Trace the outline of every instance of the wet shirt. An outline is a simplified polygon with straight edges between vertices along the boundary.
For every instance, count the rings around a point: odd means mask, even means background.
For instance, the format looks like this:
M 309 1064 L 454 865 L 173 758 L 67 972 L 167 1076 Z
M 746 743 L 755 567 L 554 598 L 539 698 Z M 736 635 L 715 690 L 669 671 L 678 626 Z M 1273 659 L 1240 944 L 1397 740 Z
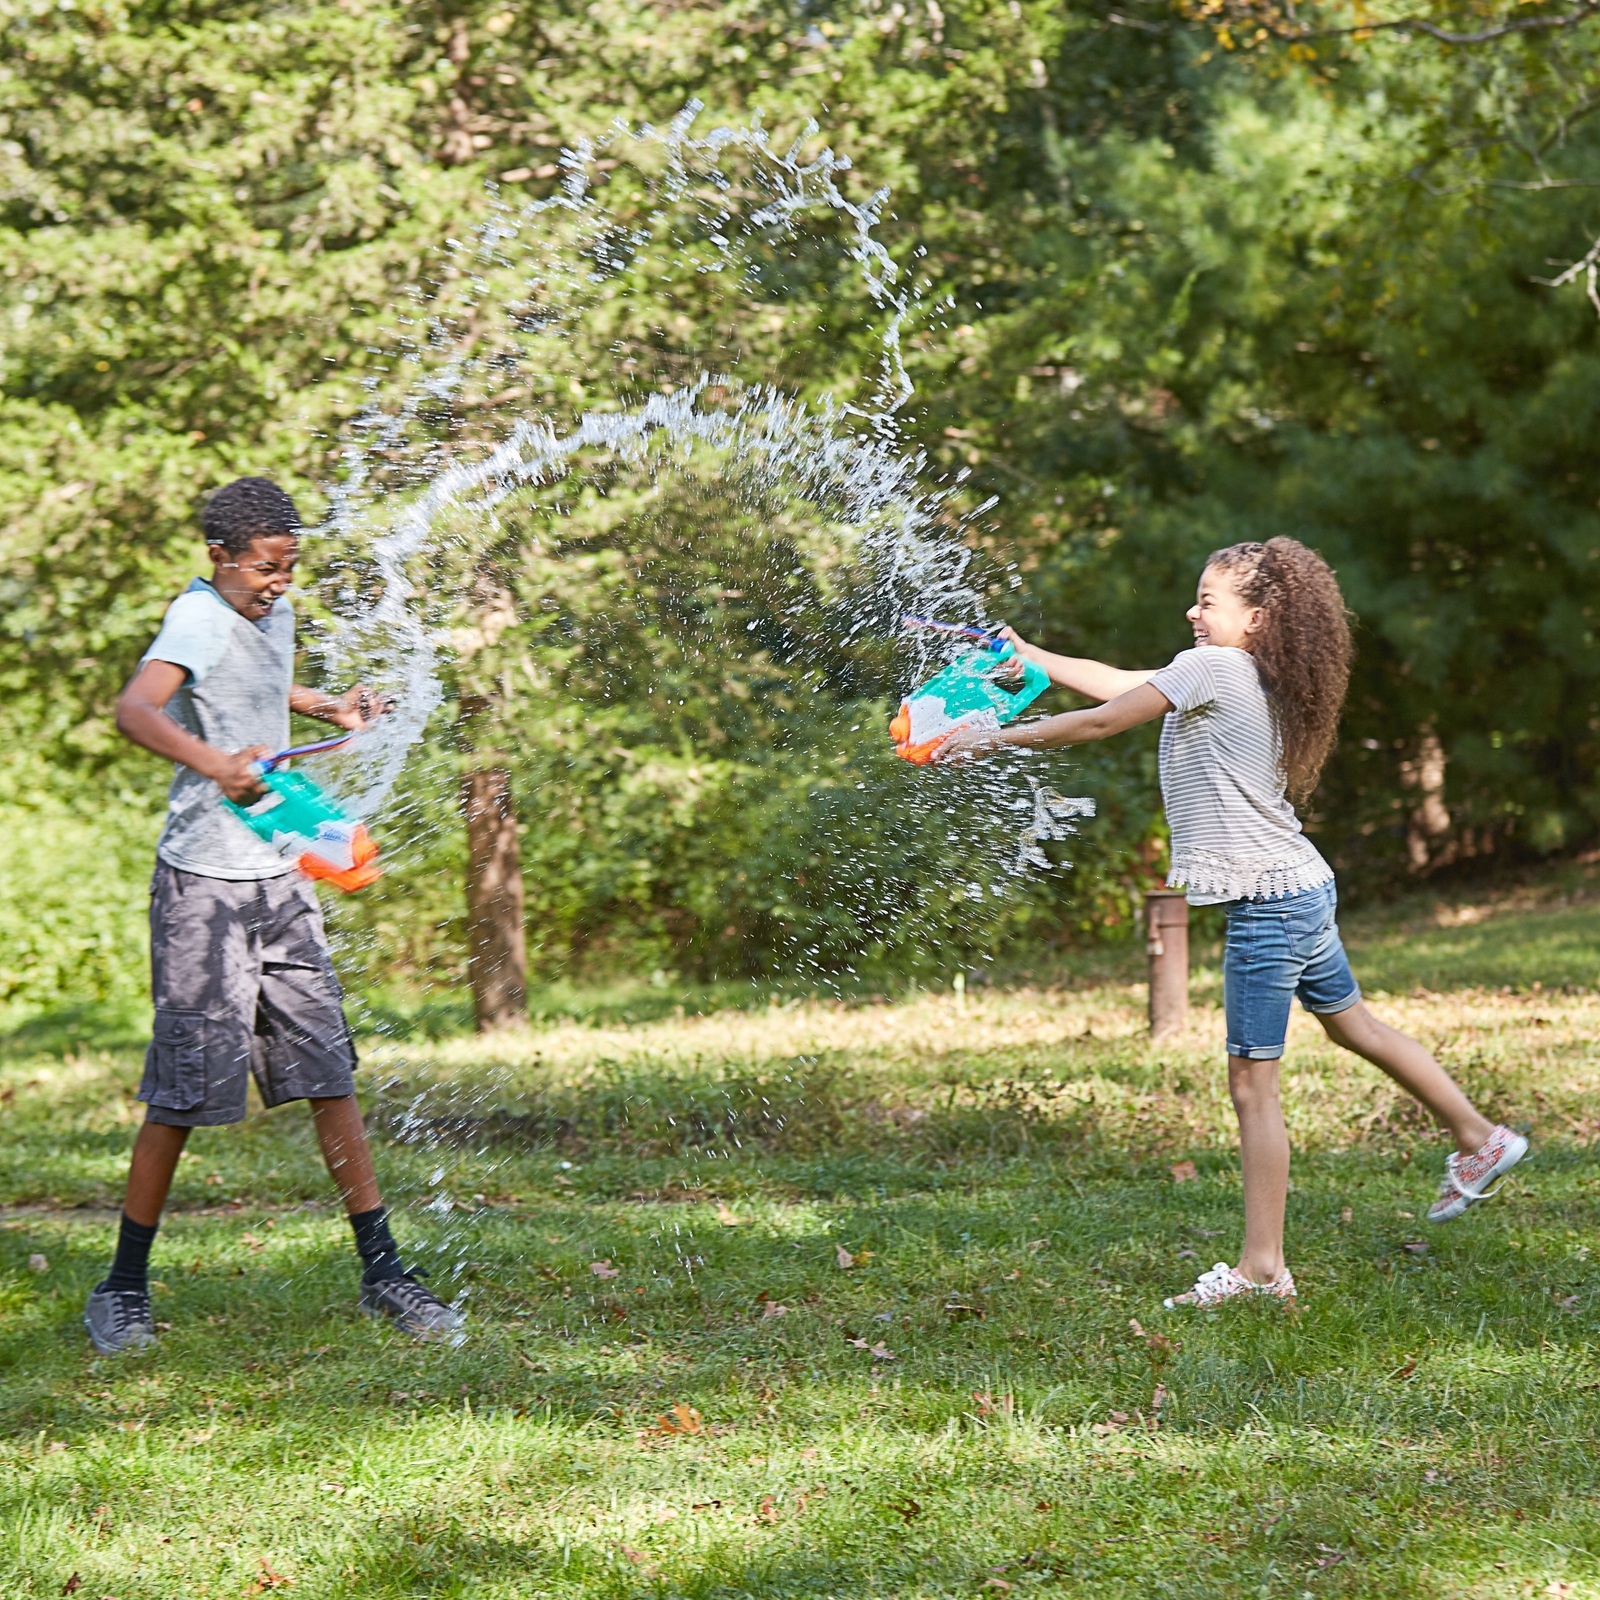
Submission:
M 1190 904 L 1202 904 L 1294 894 L 1330 881 L 1332 869 L 1305 836 L 1286 792 L 1281 742 L 1255 660 L 1247 650 L 1203 645 L 1180 653 L 1149 680 L 1174 706 L 1164 719 L 1160 742 L 1160 779 L 1172 843 L 1168 886 L 1187 887 Z
M 293 680 L 295 624 L 291 603 L 282 596 L 259 624 L 242 617 L 207 581 L 197 578 L 169 607 L 159 634 L 141 660 L 164 660 L 184 669 L 188 677 L 165 707 L 172 720 L 213 747 L 231 753 L 259 744 L 278 750 L 289 744 L 289 696 Z M 156 849 L 159 859 L 182 871 L 229 881 L 252 881 L 280 876 L 294 867 L 227 810 L 218 784 L 182 764 L 176 764 L 165 824 Z

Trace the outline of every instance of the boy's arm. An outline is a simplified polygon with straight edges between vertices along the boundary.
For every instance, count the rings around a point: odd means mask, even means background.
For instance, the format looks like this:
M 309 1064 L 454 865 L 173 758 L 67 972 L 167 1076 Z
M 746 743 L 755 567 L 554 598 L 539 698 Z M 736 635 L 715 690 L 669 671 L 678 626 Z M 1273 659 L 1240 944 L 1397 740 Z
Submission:
M 1124 670 L 1085 658 L 1071 658 L 1048 652 L 1022 639 L 1013 629 L 1005 627 L 999 636 L 1012 642 L 1018 654 L 1033 662 L 1047 673 L 1053 685 L 1070 689 L 1089 698 L 1103 702 L 1108 701 L 1148 681 L 1156 669 Z
M 293 684 L 289 697 L 289 710 L 353 731 L 360 731 L 377 717 L 392 710 L 391 703 L 364 684 L 358 684 L 340 696 Z
M 151 752 L 186 766 L 217 783 L 226 797 L 240 805 L 261 795 L 264 787 L 249 766 L 257 758 L 271 753 L 266 746 L 257 746 L 232 754 L 216 749 L 178 725 L 164 709 L 188 676 L 188 670 L 173 663 L 152 659 L 144 663 L 123 691 L 117 706 L 116 727 L 127 739 Z
M 961 762 L 1008 746 L 1025 749 L 1045 749 L 1100 740 L 1160 717 L 1174 708 L 1163 692 L 1145 682 L 1100 706 L 1066 713 L 1000 729 L 959 728 L 945 739 L 933 756 L 935 763 Z

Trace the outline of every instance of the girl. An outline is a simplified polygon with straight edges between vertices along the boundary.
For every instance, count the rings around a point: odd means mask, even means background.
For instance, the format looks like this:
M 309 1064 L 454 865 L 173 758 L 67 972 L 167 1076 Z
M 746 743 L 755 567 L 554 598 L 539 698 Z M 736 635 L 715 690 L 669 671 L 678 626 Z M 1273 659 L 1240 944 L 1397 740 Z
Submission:
M 1227 910 L 1224 985 L 1230 1091 L 1239 1121 L 1245 1204 L 1245 1242 L 1238 1266 L 1220 1263 L 1167 1305 L 1211 1306 L 1245 1294 L 1293 1298 L 1296 1290 L 1282 1251 L 1290 1149 L 1279 1098 L 1279 1065 L 1295 993 L 1333 1041 L 1372 1062 L 1427 1107 L 1455 1138 L 1439 1197 L 1427 1214 L 1434 1223 L 1457 1218 L 1525 1155 L 1527 1139 L 1484 1118 L 1422 1045 L 1373 1017 L 1363 1003 L 1339 938 L 1333 871 L 1302 832 L 1292 804 L 1310 796 L 1332 745 L 1348 681 L 1352 641 L 1335 575 L 1319 555 L 1293 539 L 1231 545 L 1209 557 L 1189 619 L 1196 644 L 1159 671 L 1130 671 L 1044 652 L 1007 629 L 1004 635 L 1056 683 L 1103 704 L 999 730 L 959 729 L 938 749 L 938 762 L 966 761 L 1004 746 L 1044 749 L 1102 739 L 1161 716 L 1160 777 L 1172 843 L 1169 885 L 1186 887 L 1190 904 L 1222 904 Z

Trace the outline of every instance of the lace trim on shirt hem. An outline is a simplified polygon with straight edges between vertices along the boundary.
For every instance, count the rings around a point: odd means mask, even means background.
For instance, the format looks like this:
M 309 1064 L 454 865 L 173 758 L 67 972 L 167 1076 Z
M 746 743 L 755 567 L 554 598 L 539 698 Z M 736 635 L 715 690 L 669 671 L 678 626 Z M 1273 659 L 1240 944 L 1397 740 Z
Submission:
M 1271 856 L 1229 856 L 1196 848 L 1174 850 L 1167 887 L 1183 887 L 1195 893 L 1229 899 L 1277 898 L 1317 888 L 1334 878 L 1333 869 L 1309 843 L 1297 857 Z

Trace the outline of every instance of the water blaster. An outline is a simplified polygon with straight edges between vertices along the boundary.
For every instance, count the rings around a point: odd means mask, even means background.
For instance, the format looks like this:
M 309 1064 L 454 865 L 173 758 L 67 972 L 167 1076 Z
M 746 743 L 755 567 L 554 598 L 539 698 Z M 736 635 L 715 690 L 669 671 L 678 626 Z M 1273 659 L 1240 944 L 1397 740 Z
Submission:
M 980 648 L 970 650 L 911 693 L 902 703 L 889 728 L 897 755 L 914 765 L 928 764 L 946 737 L 959 728 L 996 729 L 1014 720 L 1050 686 L 1049 676 L 1032 662 L 1021 657 L 1021 672 L 1016 672 L 1017 653 L 1013 645 L 980 629 L 907 616 L 905 626 L 931 629 L 977 640 Z
M 379 877 L 378 848 L 361 822 L 351 819 L 333 799 L 301 773 L 278 769 L 291 758 L 334 749 L 348 742 L 353 735 L 288 749 L 251 764 L 268 793 L 246 807 L 225 799 L 223 804 L 257 836 L 285 856 L 294 855 L 298 869 L 313 879 L 327 882 L 347 893 L 367 887 Z

